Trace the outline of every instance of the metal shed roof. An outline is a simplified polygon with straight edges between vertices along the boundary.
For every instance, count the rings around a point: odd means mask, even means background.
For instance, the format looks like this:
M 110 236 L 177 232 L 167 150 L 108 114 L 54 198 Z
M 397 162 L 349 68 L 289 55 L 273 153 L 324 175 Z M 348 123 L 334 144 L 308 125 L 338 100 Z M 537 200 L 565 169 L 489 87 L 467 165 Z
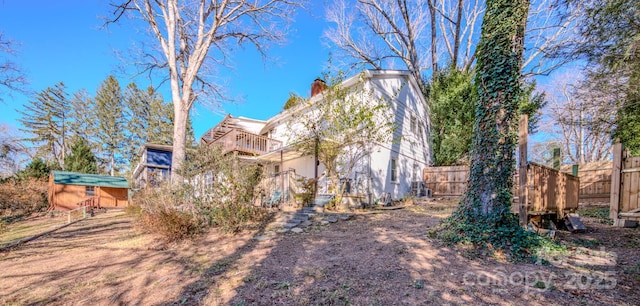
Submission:
M 111 176 L 92 174 L 78 173 L 74 172 L 56 171 L 52 171 L 53 179 L 55 184 L 77 185 L 90 186 L 110 187 L 117 188 L 130 188 L 126 178 L 122 177 Z

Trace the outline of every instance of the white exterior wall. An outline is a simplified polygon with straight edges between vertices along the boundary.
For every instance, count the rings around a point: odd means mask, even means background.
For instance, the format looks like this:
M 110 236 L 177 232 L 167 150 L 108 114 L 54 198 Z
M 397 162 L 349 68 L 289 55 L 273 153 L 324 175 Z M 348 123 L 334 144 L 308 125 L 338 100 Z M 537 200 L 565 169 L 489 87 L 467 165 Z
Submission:
M 431 156 L 428 135 L 429 120 L 426 111 L 424 101 L 416 84 L 410 84 L 409 74 L 395 71 L 372 71 L 372 76 L 365 81 L 365 90 L 372 90 L 375 96 L 389 102 L 396 127 L 392 140 L 385 143 L 375 145 L 371 154 L 361 159 L 351 175 L 351 179 L 361 181 L 366 176 L 366 185 L 370 184 L 373 198 L 378 198 L 384 192 L 390 193 L 393 199 L 398 200 L 410 194 L 411 182 L 422 180 L 421 176 L 422 170 L 431 163 Z M 276 121 L 268 123 L 262 133 L 270 132 L 269 137 L 282 141 L 284 146 L 290 145 L 290 128 L 286 122 L 293 119 L 285 114 L 274 118 Z M 296 169 L 296 174 L 312 178 L 314 174 L 313 156 L 307 156 L 285 161 L 281 170 Z M 392 182 L 391 175 L 391 159 L 397 160 L 397 179 Z M 321 163 L 318 172 L 319 177 L 325 169 Z M 412 116 L 416 127 L 412 130 Z M 290 125 L 295 128 L 296 123 Z M 270 165 L 272 172 L 274 165 Z
M 429 120 L 423 100 L 419 89 L 409 84 L 409 79 L 407 75 L 383 75 L 371 79 L 367 84 L 373 88 L 375 93 L 391 99 L 391 108 L 393 112 L 396 128 L 392 141 L 376 146 L 371 156 L 372 186 L 374 197 L 379 197 L 383 191 L 390 193 L 393 199 L 400 199 L 410 194 L 412 181 L 422 181 L 421 174 L 423 169 L 432 163 L 428 135 Z M 397 171 L 397 180 L 392 181 L 391 169 L 392 159 L 396 159 Z M 412 117 L 414 118 L 415 126 L 412 132 Z

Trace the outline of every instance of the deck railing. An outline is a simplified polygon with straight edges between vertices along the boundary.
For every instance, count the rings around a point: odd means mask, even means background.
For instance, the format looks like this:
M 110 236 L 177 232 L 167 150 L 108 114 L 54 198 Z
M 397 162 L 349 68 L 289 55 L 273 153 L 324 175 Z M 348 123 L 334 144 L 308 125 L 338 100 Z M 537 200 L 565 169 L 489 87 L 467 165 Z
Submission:
M 227 152 L 237 151 L 241 153 L 253 155 L 261 155 L 278 149 L 282 147 L 282 142 L 263 136 L 236 129 L 232 129 L 213 143 L 218 144 L 222 146 L 223 153 L 229 153 Z

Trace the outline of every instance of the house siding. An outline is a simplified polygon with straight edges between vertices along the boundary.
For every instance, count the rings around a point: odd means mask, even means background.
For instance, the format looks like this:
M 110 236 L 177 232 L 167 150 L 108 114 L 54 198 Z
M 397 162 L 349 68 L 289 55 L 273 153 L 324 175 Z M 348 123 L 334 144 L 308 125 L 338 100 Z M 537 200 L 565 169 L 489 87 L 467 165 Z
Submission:
M 352 92 L 356 95 L 361 94 L 364 99 L 369 91 L 376 97 L 390 103 L 393 119 L 396 129 L 393 134 L 393 139 L 385 143 L 375 144 L 371 154 L 359 160 L 350 178 L 354 182 L 360 182 L 359 191 L 370 190 L 374 198 L 380 197 L 383 192 L 391 194 L 392 198 L 398 200 L 410 194 L 411 188 L 411 182 L 420 180 L 419 173 L 431 163 L 431 152 L 428 141 L 429 129 L 429 120 L 424 103 L 419 90 L 410 84 L 408 76 L 404 74 L 393 74 L 391 75 L 375 75 L 371 78 L 366 79 L 363 87 L 364 91 Z M 292 144 L 289 130 L 304 128 L 300 123 L 291 123 L 287 124 L 287 120 L 296 120 L 291 117 L 276 123 L 271 123 L 273 138 L 283 141 L 285 146 Z M 283 170 L 294 168 L 297 174 L 308 177 L 313 177 L 313 156 L 307 156 L 283 162 Z M 398 177 L 395 183 L 391 181 L 391 158 L 396 159 Z M 326 179 L 320 178 L 319 184 L 321 189 L 326 189 Z M 319 177 L 325 169 L 322 163 L 318 173 Z M 411 120 L 413 116 L 415 127 L 413 132 Z M 365 175 L 367 182 L 362 182 Z M 366 103 L 371 101 L 362 101 Z

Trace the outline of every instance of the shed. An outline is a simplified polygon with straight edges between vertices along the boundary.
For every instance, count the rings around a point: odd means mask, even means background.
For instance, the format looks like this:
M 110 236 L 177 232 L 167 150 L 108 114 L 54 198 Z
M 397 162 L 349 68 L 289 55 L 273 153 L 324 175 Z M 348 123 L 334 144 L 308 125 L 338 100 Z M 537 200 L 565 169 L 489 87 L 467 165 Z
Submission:
M 74 209 L 84 204 L 82 202 L 93 200 L 96 205 L 109 208 L 116 207 L 127 207 L 129 200 L 128 193 L 129 189 L 129 185 L 125 177 L 121 177 L 61 171 L 52 171 L 49 176 L 48 193 L 49 209 L 66 210 Z

